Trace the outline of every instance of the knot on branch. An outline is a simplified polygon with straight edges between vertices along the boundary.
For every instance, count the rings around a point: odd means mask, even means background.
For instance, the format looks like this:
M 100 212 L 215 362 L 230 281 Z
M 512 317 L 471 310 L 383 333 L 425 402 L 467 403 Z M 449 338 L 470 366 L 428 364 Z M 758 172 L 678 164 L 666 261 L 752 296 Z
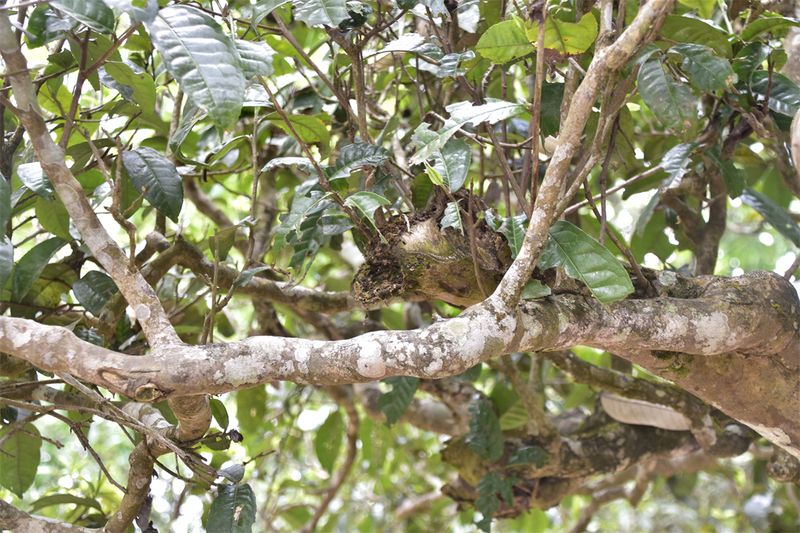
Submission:
M 395 216 L 382 224 L 381 232 L 385 240 L 373 239 L 365 252 L 366 260 L 355 276 L 353 284 L 353 294 L 357 301 L 366 306 L 385 303 L 392 299 L 423 300 L 439 299 L 456 306 L 465 307 L 482 301 L 497 285 L 511 262 L 510 251 L 503 236 L 491 230 L 482 219 L 476 223 L 469 213 L 477 213 L 476 209 L 467 210 L 477 202 L 466 190 L 453 196 L 460 206 L 461 228 L 441 227 L 442 218 L 449 199 L 442 193 L 436 194 L 426 209 L 410 217 L 403 215 Z

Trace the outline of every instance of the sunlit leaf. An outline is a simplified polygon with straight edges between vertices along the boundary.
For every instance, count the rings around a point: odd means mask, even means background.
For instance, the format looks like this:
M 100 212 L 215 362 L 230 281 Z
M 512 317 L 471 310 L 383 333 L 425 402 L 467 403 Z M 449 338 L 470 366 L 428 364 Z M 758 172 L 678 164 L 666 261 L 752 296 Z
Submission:
M 114 33 L 115 17 L 113 11 L 101 0 L 50 0 L 50 5 L 57 8 L 69 16 L 91 28 L 101 33 Z
M 567 275 L 583 282 L 597 299 L 604 303 L 610 303 L 624 298 L 634 290 L 631 280 L 627 272 L 617 259 L 601 244 L 578 228 L 570 223 L 562 220 L 555 223 L 550 230 L 550 238 L 540 260 L 539 265 L 541 269 L 563 266 Z
M 494 63 L 506 63 L 534 52 L 535 48 L 527 37 L 524 29 L 518 20 L 506 20 L 489 27 L 483 34 L 475 46 L 475 51 Z
M 238 118 L 242 105 L 245 85 L 238 52 L 232 40 L 212 17 L 195 8 L 183 5 L 176 5 L 161 9 L 156 18 L 147 26 L 154 45 L 160 53 L 167 69 L 177 81 L 183 90 L 198 106 L 207 111 L 212 120 L 222 127 L 228 126 Z
M 545 21 L 545 29 L 544 44 L 545 48 L 553 50 L 565 55 L 584 53 L 593 45 L 598 33 L 597 21 L 592 14 L 588 13 L 576 23 L 561 20 L 552 16 L 547 17 Z M 537 42 L 539 31 L 539 23 L 535 22 L 526 29 L 528 40 L 533 43 Z
M 294 12 L 296 17 L 309 26 L 318 26 L 323 25 L 333 27 L 337 27 L 342 22 L 348 19 L 347 4 L 345 0 L 294 0 Z

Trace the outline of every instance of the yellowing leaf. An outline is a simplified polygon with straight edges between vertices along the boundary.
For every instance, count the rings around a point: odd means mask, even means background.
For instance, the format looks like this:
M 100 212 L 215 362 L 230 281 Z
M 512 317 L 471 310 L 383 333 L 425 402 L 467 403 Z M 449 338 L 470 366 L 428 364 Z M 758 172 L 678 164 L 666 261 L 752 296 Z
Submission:
M 551 17 L 547 18 L 545 22 L 545 31 L 544 44 L 545 48 L 555 50 L 562 54 L 579 54 L 588 50 L 596 39 L 598 31 L 598 25 L 593 15 L 589 14 L 583 16 L 579 22 L 575 23 L 567 22 Z M 529 40 L 533 43 L 537 42 L 539 31 L 539 22 L 533 24 L 526 29 L 526 34 Z

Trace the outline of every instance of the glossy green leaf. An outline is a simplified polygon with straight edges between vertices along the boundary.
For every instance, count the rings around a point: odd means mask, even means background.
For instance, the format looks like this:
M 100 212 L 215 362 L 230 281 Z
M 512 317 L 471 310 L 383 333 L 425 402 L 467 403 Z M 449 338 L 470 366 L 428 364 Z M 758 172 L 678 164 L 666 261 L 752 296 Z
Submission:
M 6 231 L 6 226 L 10 219 L 12 210 L 11 203 L 11 186 L 7 178 L 1 175 L 0 176 L 0 236 L 5 235 Z
M 383 381 L 393 387 L 390 391 L 382 393 L 378 400 L 377 405 L 381 412 L 385 415 L 387 424 L 391 426 L 399 420 L 405 412 L 412 400 L 419 384 L 419 379 L 415 377 L 392 377 Z
M 795 18 L 785 17 L 775 13 L 768 12 L 761 14 L 743 28 L 739 34 L 740 38 L 745 41 L 750 41 L 767 32 L 774 33 L 786 33 L 783 31 L 793 27 L 800 27 L 800 20 Z
M 50 0 L 50 5 L 58 9 L 67 15 L 92 29 L 101 33 L 114 33 L 115 17 L 113 11 L 101 0 Z
M 157 0 L 104 0 L 107 5 L 112 8 L 127 13 L 134 21 L 148 23 L 152 21 L 156 16 L 159 8 Z
M 452 104 L 446 107 L 450 117 L 438 132 L 432 132 L 427 124 L 423 123 L 416 129 L 412 140 L 418 149 L 410 160 L 411 164 L 418 164 L 433 157 L 437 152 L 441 151 L 449 139 L 461 128 L 468 125 L 475 126 L 486 122 L 493 124 L 499 121 L 522 113 L 525 109 L 525 105 L 495 99 L 487 98 L 485 104 L 475 105 L 470 102 L 460 102 Z
M 385 148 L 362 142 L 358 142 L 341 147 L 335 164 L 328 169 L 329 176 L 329 180 L 335 180 L 349 177 L 351 173 L 359 169 L 366 168 L 373 168 L 381 165 L 389 159 L 389 153 Z
M 562 220 L 555 223 L 550 230 L 550 238 L 540 260 L 539 265 L 541 269 L 563 266 L 567 275 L 583 282 L 597 299 L 606 304 L 623 299 L 634 291 L 630 277 L 624 267 L 604 246 L 572 224 Z
M 4 235 L 0 237 L 0 294 L 2 294 L 4 288 L 14 268 L 14 249 L 10 239 Z
M 462 234 L 464 233 L 460 210 L 457 200 L 456 202 L 449 202 L 446 206 L 442 218 L 440 222 L 440 226 L 443 230 L 447 228 L 452 228 L 458 231 Z
M 712 49 L 702 45 L 684 43 L 673 46 L 670 50 L 683 55 L 682 69 L 689 75 L 691 85 L 704 92 L 712 92 L 725 90 L 736 81 L 736 76 L 729 61 L 714 54 Z
M 68 241 L 73 239 L 69 233 L 70 223 L 70 218 L 68 213 L 62 202 L 56 198 L 50 199 L 39 197 L 36 202 L 35 213 L 39 224 L 46 230 L 56 236 Z
M 733 161 L 727 160 L 722 160 L 718 150 L 708 150 L 706 154 L 717 166 L 720 170 L 727 187 L 729 196 L 733 198 L 739 197 L 742 193 L 746 184 L 744 173 L 734 165 Z
M 45 175 L 39 162 L 20 164 L 17 168 L 17 174 L 24 185 L 39 196 L 47 198 L 52 198 L 54 191 L 49 179 Z
M 470 405 L 469 410 L 471 417 L 466 441 L 470 449 L 483 459 L 494 461 L 498 460 L 502 455 L 504 450 L 504 438 L 497 415 L 491 402 L 485 398 L 479 398 Z
M 212 17 L 193 7 L 178 5 L 161 9 L 156 18 L 147 26 L 153 43 L 161 55 L 167 69 L 192 101 L 207 112 L 210 118 L 221 127 L 226 127 L 235 121 L 239 116 L 244 96 L 244 77 L 241 70 L 239 54 L 232 40 Z
M 12 301 L 19 301 L 27 294 L 33 284 L 39 277 L 50 260 L 66 243 L 62 238 L 54 237 L 36 245 L 23 256 L 15 266 L 12 282 Z
M 471 161 L 471 151 L 469 145 L 464 141 L 460 139 L 449 139 L 442 149 L 433 156 L 433 167 L 441 177 L 443 186 L 451 192 L 456 192 L 463 186 L 466 181 Z
M 786 210 L 777 204 L 764 194 L 750 188 L 745 188 L 740 197 L 743 202 L 754 209 L 772 226 L 781 234 L 792 242 L 795 246 L 800 247 L 800 227 Z
M 359 191 L 348 197 L 345 201 L 345 205 L 353 208 L 370 221 L 373 227 L 375 227 L 375 221 L 374 214 L 377 209 L 382 206 L 386 206 L 392 204 L 387 199 L 375 193 L 368 191 Z
M 527 225 L 526 223 L 527 217 L 524 214 L 504 219 L 498 230 L 501 233 L 505 236 L 511 250 L 512 258 L 516 258 L 522 246 L 524 239 Z
M 252 12 L 250 20 L 253 24 L 257 24 L 276 9 L 281 6 L 290 2 L 292 0 L 257 0 L 252 7 Z
M 688 172 L 688 168 L 691 162 L 691 157 L 694 150 L 698 145 L 695 143 L 681 143 L 668 150 L 661 160 L 659 166 L 668 174 L 662 185 L 662 189 L 672 188 L 678 186 L 684 175 Z
M 96 316 L 100 316 L 101 312 L 108 301 L 112 296 L 118 292 L 118 288 L 111 277 L 104 273 L 99 271 L 89 271 L 80 279 L 73 284 L 72 289 L 78 302 L 87 310 Z
M 318 430 L 314 438 L 314 450 L 321 465 L 328 473 L 332 472 L 343 442 L 345 427 L 342 417 L 339 411 L 333 411 Z
M 206 531 L 220 533 L 250 533 L 256 518 L 256 498 L 250 486 L 246 484 L 237 484 L 235 485 L 223 485 L 218 488 L 218 493 L 209 510 Z
M 280 167 L 290 167 L 294 166 L 307 173 L 310 174 L 314 173 L 315 169 L 313 163 L 306 157 L 286 156 L 284 157 L 278 157 L 270 160 L 262 167 L 261 172 L 268 172 Z
M 234 42 L 239 54 L 244 76 L 247 79 L 251 79 L 257 76 L 270 76 L 273 72 L 272 56 L 276 53 L 268 45 L 262 42 L 258 43 L 237 38 Z
M 182 180 L 174 164 L 154 149 L 146 147 L 142 147 L 134 150 L 121 152 L 123 164 L 135 188 L 157 209 L 172 220 L 177 222 L 183 202 L 183 187 Z
M 34 481 L 40 461 L 40 451 L 42 440 L 38 430 L 31 422 L 19 427 L 12 425 L 0 427 L 0 485 L 12 492 L 21 498 Z
M 667 75 L 660 60 L 656 58 L 646 61 L 640 68 L 638 75 L 638 87 L 642 98 L 656 117 L 668 127 L 684 130 L 689 128 L 696 119 L 698 101 L 686 85 L 678 82 L 671 76 Z
M 342 22 L 349 18 L 347 10 L 346 0 L 294 0 L 294 15 L 301 21 L 310 26 L 318 26 L 323 25 L 333 27 L 337 27 Z
M 769 95 L 769 109 L 777 113 L 791 117 L 793 117 L 800 108 L 800 87 L 787 77 L 779 73 L 774 72 L 770 74 L 768 71 L 755 71 L 752 76 L 750 86 L 752 93 L 757 96 L 761 101 Z
M 552 16 L 547 17 L 545 21 L 545 29 L 544 44 L 545 48 L 554 50 L 561 54 L 568 55 L 580 54 L 586 51 L 593 45 L 598 33 L 598 24 L 592 13 L 587 13 L 576 23 L 561 20 Z M 531 44 L 537 42 L 539 31 L 539 23 L 535 22 L 527 28 L 526 33 Z
M 700 44 L 712 48 L 721 57 L 728 58 L 732 56 L 732 47 L 725 32 L 707 23 L 692 17 L 676 15 L 671 15 L 666 17 L 665 21 L 661 28 L 660 35 L 669 41 Z
M 527 37 L 524 29 L 518 20 L 506 20 L 493 25 L 484 32 L 475 46 L 475 52 L 495 63 L 505 63 L 535 52 L 535 48 Z

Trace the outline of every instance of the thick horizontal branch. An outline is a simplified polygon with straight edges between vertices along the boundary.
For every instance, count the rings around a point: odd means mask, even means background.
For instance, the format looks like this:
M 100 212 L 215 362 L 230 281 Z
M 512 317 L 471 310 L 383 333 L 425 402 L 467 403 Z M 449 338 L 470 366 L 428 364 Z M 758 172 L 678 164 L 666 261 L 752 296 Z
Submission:
M 166 397 L 225 392 L 275 380 L 328 385 L 364 382 L 400 375 L 434 379 L 458 374 L 480 362 L 509 352 L 556 350 L 582 344 L 613 351 L 665 377 L 800 456 L 800 388 L 797 332 L 798 302 L 794 288 L 780 276 L 756 272 L 739 278 L 697 278 L 693 298 L 660 297 L 655 299 L 627 300 L 606 306 L 587 296 L 566 294 L 521 303 L 514 316 L 500 312 L 492 299 L 467 309 L 458 317 L 437 322 L 423 330 L 371 332 L 348 340 L 326 341 L 260 336 L 229 343 L 200 346 L 180 345 L 139 357 L 122 354 L 82 341 L 68 330 L 18 318 L 0 317 L 0 349 L 51 372 L 65 372 L 141 401 L 151 401 Z

